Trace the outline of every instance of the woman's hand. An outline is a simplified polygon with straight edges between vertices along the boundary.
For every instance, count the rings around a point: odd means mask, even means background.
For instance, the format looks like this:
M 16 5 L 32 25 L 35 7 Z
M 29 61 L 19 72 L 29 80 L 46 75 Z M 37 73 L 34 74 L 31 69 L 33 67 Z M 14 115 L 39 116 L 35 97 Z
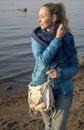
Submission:
M 56 34 L 56 38 L 60 38 L 59 39 L 63 38 L 63 37 L 65 34 L 65 30 L 63 24 L 60 24 L 57 30 Z
M 60 78 L 61 75 L 60 72 L 59 72 L 54 69 L 47 71 L 46 74 L 49 74 L 50 78 Z

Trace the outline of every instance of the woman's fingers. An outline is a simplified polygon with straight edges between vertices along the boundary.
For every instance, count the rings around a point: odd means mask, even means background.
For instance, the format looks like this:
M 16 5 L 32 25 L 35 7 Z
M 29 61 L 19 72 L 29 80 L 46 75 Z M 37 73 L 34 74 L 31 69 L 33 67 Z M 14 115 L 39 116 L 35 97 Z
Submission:
M 48 74 L 49 74 L 51 78 L 56 78 L 56 70 L 50 70 L 45 73 Z
M 60 24 L 57 30 L 56 34 L 56 38 L 61 38 L 59 39 L 63 38 L 64 34 L 65 36 L 65 30 L 63 24 Z
M 54 70 L 49 70 L 45 73 L 48 74 L 49 74 L 51 78 L 59 78 L 61 76 L 60 72 L 57 71 L 53 69 Z
M 55 70 L 49 70 L 45 73 L 48 74 L 53 73 Z

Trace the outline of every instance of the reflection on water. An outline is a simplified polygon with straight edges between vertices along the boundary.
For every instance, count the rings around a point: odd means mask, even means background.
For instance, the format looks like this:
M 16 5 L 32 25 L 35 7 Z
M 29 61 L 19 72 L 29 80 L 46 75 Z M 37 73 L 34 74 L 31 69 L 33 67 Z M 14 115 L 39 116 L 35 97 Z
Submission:
M 39 1 L 35 0 L 30 1 L 26 0 L 22 1 L 24 0 L 10 0 L 0 0 L 0 88 L 1 94 L 0 92 L 0 97 L 2 97 L 10 95 L 14 93 L 14 94 L 27 89 L 27 85 L 31 79 L 31 74 L 33 69 L 34 63 L 34 61 L 31 50 L 31 40 L 30 38 L 32 30 L 37 26 L 38 26 L 37 20 L 38 16 L 38 11 L 41 5 L 45 3 L 45 1 L 43 0 Z M 67 15 L 69 19 L 70 23 L 70 27 L 71 27 L 75 38 L 76 46 L 78 51 L 78 55 L 84 55 L 84 25 L 83 21 L 84 21 L 83 13 L 84 7 L 83 9 L 84 2 L 79 0 L 75 1 L 71 1 L 63 0 L 61 1 L 65 3 L 65 6 L 67 11 Z M 10 91 L 8 91 L 4 93 L 4 90 L 6 86 L 13 86 L 13 88 L 10 94 Z M 29 10 L 26 12 L 22 12 L 18 11 L 18 8 L 23 8 L 21 7 L 25 7 Z M 46 0 L 46 2 L 49 2 L 49 0 Z M 51 1 L 54 2 L 54 0 Z M 58 1 L 60 0 L 56 0 Z

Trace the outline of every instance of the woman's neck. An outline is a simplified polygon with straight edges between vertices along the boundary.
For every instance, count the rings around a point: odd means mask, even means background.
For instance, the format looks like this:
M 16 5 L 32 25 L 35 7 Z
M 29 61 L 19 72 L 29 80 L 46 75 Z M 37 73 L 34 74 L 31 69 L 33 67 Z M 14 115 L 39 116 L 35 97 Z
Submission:
M 46 32 L 53 32 L 54 26 L 50 28 L 45 29 L 48 31 Z

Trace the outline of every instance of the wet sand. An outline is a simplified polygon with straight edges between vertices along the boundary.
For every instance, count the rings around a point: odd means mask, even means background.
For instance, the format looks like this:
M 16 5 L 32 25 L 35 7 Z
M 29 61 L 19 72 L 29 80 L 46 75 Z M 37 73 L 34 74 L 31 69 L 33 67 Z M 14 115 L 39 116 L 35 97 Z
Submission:
M 24 93 L 19 93 L 18 95 L 10 97 L 5 99 L 1 99 L 0 102 L 0 130 L 44 130 L 44 124 L 39 114 L 37 116 L 39 117 L 32 117 L 30 112 L 29 111 L 27 100 L 27 92 L 22 92 Z M 67 124 L 67 130 L 84 130 L 84 87 L 84 57 L 83 57 L 79 59 L 80 61 L 80 70 L 79 72 L 73 79 L 75 86 L 74 93 L 73 102 L 70 113 L 69 118 Z

